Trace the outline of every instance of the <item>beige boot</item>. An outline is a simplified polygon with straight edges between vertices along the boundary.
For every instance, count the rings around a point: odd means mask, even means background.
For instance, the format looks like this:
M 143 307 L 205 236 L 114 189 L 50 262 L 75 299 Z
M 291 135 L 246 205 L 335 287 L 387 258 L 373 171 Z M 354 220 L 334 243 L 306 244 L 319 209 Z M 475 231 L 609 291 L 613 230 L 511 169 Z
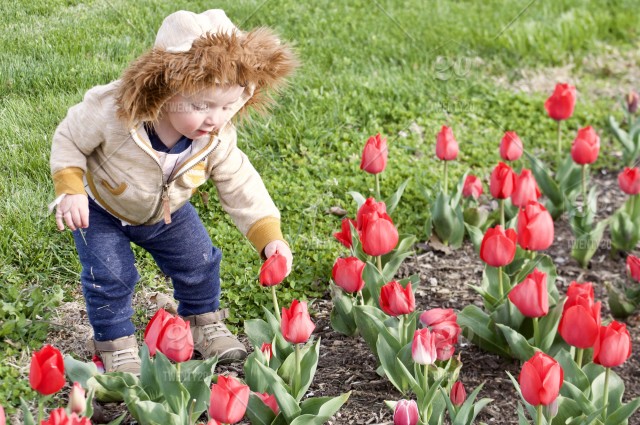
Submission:
M 105 372 L 127 372 L 138 375 L 140 374 L 141 361 L 138 354 L 138 346 L 135 335 L 129 336 L 107 341 L 96 341 L 92 339 L 87 342 L 87 348 L 94 354 L 100 357 L 105 367 Z
M 242 360 L 247 356 L 247 352 L 244 346 L 228 329 L 224 324 L 223 320 L 228 317 L 228 308 L 214 312 L 184 317 L 184 321 L 189 321 L 194 342 L 194 351 L 198 352 L 205 359 L 217 355 L 219 363 L 228 363 Z

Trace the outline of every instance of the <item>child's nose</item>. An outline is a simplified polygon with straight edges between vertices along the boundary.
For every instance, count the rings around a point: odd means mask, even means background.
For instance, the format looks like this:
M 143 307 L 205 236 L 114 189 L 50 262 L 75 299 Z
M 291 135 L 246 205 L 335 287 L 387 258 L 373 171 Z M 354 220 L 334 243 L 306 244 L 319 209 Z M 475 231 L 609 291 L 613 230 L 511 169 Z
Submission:
M 205 124 L 209 126 L 213 126 L 219 130 L 224 123 L 225 116 L 224 118 L 224 111 L 220 108 L 211 108 L 205 120 Z

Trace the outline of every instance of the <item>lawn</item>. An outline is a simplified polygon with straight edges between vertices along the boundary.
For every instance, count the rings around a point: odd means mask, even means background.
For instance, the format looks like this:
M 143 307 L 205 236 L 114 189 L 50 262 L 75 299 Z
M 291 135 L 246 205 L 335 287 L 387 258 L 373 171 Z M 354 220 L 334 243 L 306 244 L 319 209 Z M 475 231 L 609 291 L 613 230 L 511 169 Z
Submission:
M 283 304 L 294 298 L 316 298 L 324 295 L 333 261 L 341 249 L 329 236 L 339 228 L 340 218 L 326 212 L 335 205 L 356 213 L 349 189 L 372 195 L 372 180 L 358 171 L 361 149 L 367 137 L 378 132 L 388 137 L 390 166 L 381 187 L 388 192 L 407 178 L 411 179 L 395 219 L 401 231 L 421 236 L 427 206 L 422 193 L 440 178 L 434 152 L 435 134 L 444 123 L 451 125 L 462 149 L 460 159 L 452 168 L 456 177 L 471 167 L 484 177 L 499 158 L 497 144 L 506 128 L 516 130 L 529 150 L 545 159 L 552 158 L 556 126 L 543 115 L 542 104 L 563 69 L 570 65 L 568 79 L 578 87 L 580 104 L 565 130 L 573 135 L 578 128 L 591 123 L 602 135 L 604 154 L 616 151 L 604 119 L 618 110 L 618 97 L 635 87 L 622 86 L 628 72 L 615 65 L 624 60 L 637 70 L 640 35 L 636 1 L 489 1 L 344 1 L 242 0 L 216 2 L 241 29 L 267 25 L 295 44 L 303 64 L 270 116 L 243 124 L 239 135 L 240 145 L 258 169 L 282 213 L 283 230 L 296 257 L 293 272 L 280 293 Z M 141 1 L 133 3 L 122 0 L 21 0 L 0 5 L 2 59 L 0 63 L 0 161 L 5 178 L 0 183 L 0 269 L 3 279 L 0 324 L 2 358 L 7 359 L 0 368 L 0 397 L 12 404 L 30 392 L 27 381 L 29 353 L 46 339 L 48 320 L 59 302 L 82 300 L 78 288 L 79 268 L 70 232 L 59 233 L 45 207 L 54 198 L 48 164 L 51 136 L 69 107 L 80 101 L 86 89 L 116 79 L 129 62 L 150 47 L 163 17 L 178 9 L 203 11 L 212 5 L 204 1 Z M 260 316 L 260 305 L 271 303 L 269 295 L 256 283 L 260 259 L 219 206 L 212 185 L 202 189 L 211 195 L 207 204 L 200 195 L 193 199 L 216 244 L 224 250 L 222 302 L 232 310 L 232 324 L 241 326 L 243 319 Z M 137 251 L 143 287 L 167 291 L 165 281 L 149 256 Z M 543 75 L 543 83 L 517 89 L 527 75 Z M 148 318 L 144 310 L 135 315 L 141 328 Z M 601 161 L 601 166 L 613 165 L 615 159 Z

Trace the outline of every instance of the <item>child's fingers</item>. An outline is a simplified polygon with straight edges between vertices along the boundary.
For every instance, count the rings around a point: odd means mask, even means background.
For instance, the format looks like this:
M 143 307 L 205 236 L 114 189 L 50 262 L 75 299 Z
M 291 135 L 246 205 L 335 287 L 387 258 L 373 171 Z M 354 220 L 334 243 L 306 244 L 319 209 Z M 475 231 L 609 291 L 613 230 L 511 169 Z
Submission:
M 65 211 L 67 212 L 63 213 L 63 217 L 67 226 L 70 230 L 74 231 L 77 229 L 76 228 L 72 215 L 71 211 Z
M 77 229 L 82 227 L 82 220 L 81 216 L 80 209 L 76 207 L 75 207 L 71 209 L 71 214 L 74 225 Z
M 80 211 L 80 216 L 81 220 L 80 227 L 85 228 L 89 227 L 89 213 L 88 208 L 81 208 Z
M 55 215 L 57 227 L 59 231 L 63 231 L 64 229 L 63 217 L 61 212 L 58 208 L 58 210 Z

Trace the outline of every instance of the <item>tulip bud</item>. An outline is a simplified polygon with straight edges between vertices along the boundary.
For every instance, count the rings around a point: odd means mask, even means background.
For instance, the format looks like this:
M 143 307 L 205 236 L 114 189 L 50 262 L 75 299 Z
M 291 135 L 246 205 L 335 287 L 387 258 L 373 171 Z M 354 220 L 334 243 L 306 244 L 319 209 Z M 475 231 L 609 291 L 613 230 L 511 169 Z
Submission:
M 626 260 L 626 264 L 628 275 L 633 279 L 640 282 L 640 258 L 632 255 L 628 255 Z
M 388 157 L 387 139 L 381 137 L 380 132 L 376 136 L 369 137 L 364 148 L 360 168 L 363 170 L 371 174 L 376 174 L 381 173 L 385 169 Z
M 523 152 L 523 146 L 522 142 L 516 133 L 512 131 L 506 131 L 501 141 L 500 146 L 500 155 L 504 160 L 509 161 L 514 161 L 518 159 L 522 156 Z
M 634 114 L 635 114 L 638 108 L 639 98 L 639 94 L 633 91 L 628 94 L 626 98 L 627 102 L 627 106 L 629 113 Z
M 425 365 L 433 365 L 437 357 L 434 334 L 427 328 L 423 328 L 415 331 L 412 343 L 411 352 L 412 350 L 412 357 L 415 363 Z
M 416 425 L 418 422 L 418 410 L 417 403 L 413 400 L 404 400 L 404 399 L 397 402 L 394 412 L 393 421 L 393 425 Z
M 543 205 L 535 201 L 531 201 L 518 212 L 517 225 L 517 237 L 518 243 L 523 249 L 535 251 L 545 250 L 552 245 L 554 237 L 554 226 L 553 219 L 550 214 Z
M 502 226 L 498 225 L 493 228 L 489 228 L 486 232 L 483 238 L 480 249 L 480 257 L 484 262 L 493 267 L 502 267 L 511 263 L 515 257 L 517 233 L 511 228 L 504 231 Z
M 338 258 L 334 264 L 332 271 L 332 275 L 334 282 L 348 293 L 355 293 L 361 291 L 365 284 L 362 274 L 366 264 L 356 257 L 350 257 L 348 258 Z
M 396 281 L 392 281 L 382 286 L 380 296 L 380 307 L 385 313 L 392 316 L 396 316 L 413 312 L 415 308 L 415 298 L 411 287 L 411 283 L 407 284 L 406 288 L 403 288 L 401 284 Z
M 191 359 L 194 349 L 194 343 L 192 334 L 190 328 L 190 322 L 186 322 L 178 315 L 167 320 L 158 337 L 157 350 L 163 353 L 169 359 L 176 362 L 184 362 Z
M 351 225 L 356 226 L 356 221 L 348 218 L 344 218 L 341 223 L 341 232 L 334 233 L 334 237 L 342 244 L 347 248 L 351 249 L 352 245 Z
M 260 349 L 263 354 L 268 361 L 271 360 L 272 356 L 272 344 L 268 343 L 263 343 Z
M 535 268 L 532 273 L 527 276 L 523 281 L 512 288 L 508 295 L 509 300 L 513 303 L 524 316 L 532 318 L 536 318 L 544 316 L 548 313 L 549 307 L 547 284 L 547 275 Z
M 467 395 L 464 386 L 461 381 L 456 381 L 451 388 L 450 397 L 452 404 L 457 407 L 461 406 L 465 402 Z
M 625 167 L 623 171 L 618 175 L 618 182 L 620 187 L 623 192 L 629 195 L 637 195 L 640 191 L 640 169 L 637 167 L 631 168 Z
M 279 407 L 277 403 L 276 397 L 272 394 L 262 393 L 255 392 L 254 394 L 261 399 L 264 404 L 272 410 L 275 415 L 278 415 L 279 411 Z
M 285 278 L 287 274 L 287 262 L 286 257 L 282 255 L 276 250 L 263 264 L 261 267 L 259 277 L 259 281 L 262 286 L 267 287 L 280 284 Z
M 537 351 L 531 359 L 524 363 L 519 378 L 519 382 L 523 398 L 530 404 L 534 406 L 551 404 L 558 397 L 560 389 L 563 383 L 564 376 L 563 369 L 555 359 L 542 352 Z
M 615 321 L 606 326 L 601 326 L 597 339 L 593 347 L 593 362 L 608 368 L 622 365 L 631 355 L 632 347 L 630 335 L 625 324 Z
M 472 197 L 477 200 L 483 192 L 483 186 L 481 180 L 477 177 L 473 175 L 468 175 L 465 179 L 463 187 L 462 193 L 464 197 Z
M 516 179 L 515 189 L 511 195 L 512 204 L 518 207 L 523 208 L 531 201 L 537 202 L 537 200 L 541 195 L 541 193 L 531 171 L 527 169 L 523 169 L 520 174 Z
M 101 373 L 105 373 L 105 368 L 104 364 L 99 356 L 95 355 L 92 357 L 92 361 L 95 365 L 98 373 L 103 374 Z
M 85 391 L 82 387 L 79 382 L 74 382 L 72 389 L 69 396 L 69 406 L 70 410 L 74 413 L 81 414 L 85 411 L 86 407 Z
M 399 238 L 398 232 L 391 219 L 386 213 L 382 215 L 376 212 L 364 215 L 362 219 L 362 231 L 360 237 L 363 251 L 367 254 L 373 256 L 379 256 L 384 255 L 390 252 L 397 246 Z
M 282 310 L 281 332 L 285 340 L 293 344 L 306 342 L 315 328 L 315 324 L 311 320 L 310 316 L 307 309 L 307 302 L 300 302 L 294 299 L 289 309 L 283 307 Z
M 600 139 L 593 128 L 590 125 L 579 130 L 577 136 L 572 145 L 571 151 L 571 155 L 575 163 L 582 165 L 590 164 L 596 161 L 599 153 L 600 145 Z
M 592 284 L 578 284 L 573 281 L 567 292 L 567 300 L 564 305 L 561 319 L 558 327 L 558 331 L 567 344 L 580 348 L 587 348 L 592 347 L 598 336 L 601 320 L 601 302 L 594 303 Z
M 234 424 L 240 421 L 244 417 L 248 404 L 250 390 L 248 386 L 243 384 L 235 378 L 219 375 L 217 383 L 212 385 L 211 390 L 209 408 L 209 413 L 210 417 L 225 424 Z
M 576 91 L 575 87 L 568 84 L 557 84 L 553 94 L 549 97 L 545 103 L 545 108 L 550 118 L 551 118 L 557 121 L 565 120 L 571 117 L 574 111 L 576 100 Z
M 59 391 L 64 385 L 66 381 L 64 373 L 64 362 L 61 354 L 59 350 L 50 345 L 45 345 L 42 349 L 33 353 L 31 361 L 29 379 L 31 387 L 42 395 L 50 395 Z
M 516 176 L 513 170 L 507 164 L 500 162 L 493 170 L 490 177 L 490 191 L 493 197 L 499 199 L 506 199 L 513 193 L 516 183 Z
M 157 349 L 158 339 L 161 331 L 169 319 L 173 316 L 165 310 L 161 308 L 156 312 L 147 325 L 145 329 L 144 336 L 144 341 L 148 348 L 150 356 L 154 356 Z
M 441 131 L 438 133 L 436 143 L 436 154 L 439 159 L 447 161 L 456 159 L 459 151 L 458 144 L 454 137 L 453 133 L 451 128 L 446 126 L 442 126 Z

